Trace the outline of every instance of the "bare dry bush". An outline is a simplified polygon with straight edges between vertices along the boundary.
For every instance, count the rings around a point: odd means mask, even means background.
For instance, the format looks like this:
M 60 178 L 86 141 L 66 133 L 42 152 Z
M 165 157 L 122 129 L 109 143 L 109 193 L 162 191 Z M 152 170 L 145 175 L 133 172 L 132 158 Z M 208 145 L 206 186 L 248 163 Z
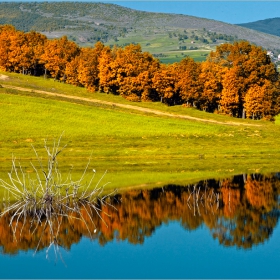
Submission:
M 46 166 L 44 166 L 42 158 L 41 159 L 33 146 L 38 162 L 38 167 L 31 163 L 34 176 L 26 172 L 19 162 L 18 164 L 15 158 L 12 159 L 12 166 L 8 182 L 0 178 L 0 187 L 4 188 L 6 192 L 0 216 L 5 216 L 9 218 L 9 225 L 12 229 L 14 240 L 21 237 L 22 229 L 28 225 L 33 234 L 38 227 L 44 225 L 49 235 L 49 246 L 46 252 L 47 259 L 50 247 L 54 246 L 55 256 L 59 256 L 59 250 L 58 237 L 61 223 L 61 219 L 66 217 L 71 219 L 75 218 L 83 222 L 89 233 L 90 238 L 97 231 L 93 221 L 92 216 L 97 214 L 104 223 L 105 222 L 100 214 L 103 206 L 112 206 L 107 198 L 113 194 L 116 190 L 106 195 L 103 195 L 104 188 L 108 183 L 100 184 L 106 173 L 106 171 L 99 181 L 94 185 L 95 170 L 89 170 L 90 159 L 88 162 L 81 177 L 77 180 L 73 180 L 71 174 L 71 170 L 64 179 L 58 167 L 57 157 L 67 145 L 60 149 L 61 135 L 57 142 L 55 140 L 51 149 L 49 148 L 46 140 L 44 146 L 48 156 Z M 40 240 L 37 247 L 37 249 L 40 245 Z M 91 173 L 89 177 L 87 175 Z

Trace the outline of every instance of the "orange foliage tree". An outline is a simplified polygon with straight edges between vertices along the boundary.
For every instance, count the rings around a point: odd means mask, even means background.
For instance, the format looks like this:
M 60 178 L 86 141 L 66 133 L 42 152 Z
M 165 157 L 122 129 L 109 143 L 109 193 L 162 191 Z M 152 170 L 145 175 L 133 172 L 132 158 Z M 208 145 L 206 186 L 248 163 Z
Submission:
M 20 72 L 24 74 L 28 73 L 35 75 L 40 74 L 42 66 L 40 59 L 40 57 L 44 51 L 44 46 L 47 39 L 44 35 L 33 31 L 26 33 L 19 31 L 15 30 L 15 28 L 9 25 L 5 25 L 0 28 L 0 66 L 2 70 L 9 71 Z
M 200 108 L 201 104 L 201 96 L 202 86 L 199 78 L 201 71 L 201 67 L 200 63 L 195 62 L 192 58 L 185 58 L 177 64 L 176 68 L 177 72 L 178 80 L 176 84 L 176 89 L 179 93 L 180 98 L 181 102 L 194 107 Z
M 251 87 L 255 87 L 257 85 L 262 87 L 265 84 L 269 83 L 275 87 L 273 98 L 270 99 L 271 105 L 263 107 L 264 112 L 259 116 L 262 117 L 266 115 L 278 114 L 277 110 L 271 110 L 271 107 L 278 108 L 278 105 L 274 106 L 273 104 L 278 102 L 279 91 L 276 86 L 278 82 L 278 75 L 275 66 L 262 48 L 251 44 L 245 41 L 241 41 L 233 44 L 224 44 L 217 47 L 216 51 L 210 54 L 209 59 L 212 62 L 227 68 L 230 71 L 224 76 L 222 97 L 221 98 L 221 112 L 238 117 L 245 117 L 245 107 L 249 108 L 245 104 L 246 95 Z M 250 113 L 247 117 L 253 117 Z
M 223 86 L 222 85 L 223 78 L 226 70 L 226 68 L 219 65 L 208 60 L 201 63 L 201 72 L 199 76 L 201 86 L 202 86 L 201 96 L 200 101 L 201 105 L 201 109 L 208 112 L 216 112 L 219 108 L 219 103 Z
M 257 84 L 251 86 L 248 91 L 245 97 L 245 102 L 244 106 L 248 118 L 257 119 L 267 119 L 272 120 L 274 116 L 279 113 L 278 103 L 279 105 L 279 94 L 277 88 L 273 85 L 271 81 L 265 80 L 264 84 L 261 86 Z
M 169 64 L 171 65 L 163 65 L 163 63 L 157 71 L 156 71 L 152 80 L 153 86 L 155 89 L 159 97 L 161 102 L 169 105 L 173 105 L 179 98 L 175 88 L 176 86 L 177 77 L 177 73 L 175 65 Z
M 99 91 L 107 93 L 118 94 L 118 92 L 119 86 L 116 79 L 117 77 L 116 69 L 115 65 L 114 60 L 116 56 L 117 48 L 115 47 L 112 49 L 108 48 L 110 47 L 105 47 L 101 53 L 100 55 L 99 62 L 98 71 L 99 69 Z
M 280 112 L 280 87 L 279 76 L 274 65 L 263 49 L 245 41 L 237 42 L 233 44 L 222 44 L 209 54 L 206 62 L 198 63 L 190 58 L 186 58 L 179 62 L 169 65 L 163 65 L 149 53 L 142 51 L 141 46 L 132 44 L 125 47 L 108 47 L 99 42 L 92 48 L 80 48 L 73 42 L 68 40 L 66 35 L 59 39 L 49 40 L 43 35 L 34 31 L 27 33 L 20 31 L 9 25 L 1 25 L 0 30 L 0 70 L 19 72 L 26 74 L 39 75 L 48 71 L 52 77 L 77 86 L 84 86 L 90 91 L 98 90 L 102 92 L 117 94 L 131 101 L 160 101 L 170 105 L 183 104 L 210 112 L 218 112 L 236 117 L 273 120 L 274 116 Z
M 45 50 L 45 45 L 47 41 L 47 37 L 44 35 L 34 31 L 30 31 L 32 32 L 26 33 L 24 34 L 25 42 L 24 47 L 24 51 L 22 50 L 23 53 L 22 58 L 22 63 L 26 73 L 29 73 L 35 75 L 35 76 L 41 74 L 43 71 L 43 64 L 41 60 L 41 57 Z
M 12 47 L 13 41 L 18 41 L 19 34 L 21 34 L 21 32 L 17 31 L 16 30 L 13 26 L 9 25 L 2 25 L 4 26 L 0 26 L 0 69 L 1 69 L 5 71 L 14 71 L 14 65 L 12 60 L 11 62 L 11 56 L 10 54 L 12 50 Z
M 104 46 L 101 42 L 97 42 L 94 48 L 81 48 L 80 54 L 73 59 L 67 63 L 66 67 L 65 72 L 67 79 L 67 83 L 69 83 L 78 86 L 82 86 L 86 87 L 90 91 L 94 91 L 98 90 L 99 86 L 99 58 L 102 52 Z
M 55 79 L 66 80 L 66 75 L 65 71 L 67 63 L 73 60 L 80 52 L 80 48 L 73 42 L 68 40 L 66 35 L 61 38 L 52 40 L 48 40 L 45 46 L 45 50 L 41 57 L 42 61 L 44 62 L 45 68 L 49 71 L 51 76 Z
M 221 93 L 220 102 L 219 101 L 220 108 L 219 108 L 221 112 L 234 117 L 238 117 L 239 115 L 240 104 L 242 103 L 241 99 L 242 94 L 241 89 L 243 84 L 242 83 L 242 77 L 240 77 L 238 73 L 238 69 L 234 68 L 229 68 L 231 69 L 228 69 L 224 76 L 222 84 L 223 88 Z
M 100 57 L 100 87 L 106 92 L 111 92 L 122 96 L 127 99 L 134 101 L 141 101 L 139 100 L 149 101 L 155 99 L 155 93 L 153 90 L 151 81 L 155 72 L 159 67 L 159 62 L 146 52 L 142 52 L 140 45 L 136 45 L 130 44 L 123 49 L 121 48 L 114 48 L 111 53 L 107 51 Z

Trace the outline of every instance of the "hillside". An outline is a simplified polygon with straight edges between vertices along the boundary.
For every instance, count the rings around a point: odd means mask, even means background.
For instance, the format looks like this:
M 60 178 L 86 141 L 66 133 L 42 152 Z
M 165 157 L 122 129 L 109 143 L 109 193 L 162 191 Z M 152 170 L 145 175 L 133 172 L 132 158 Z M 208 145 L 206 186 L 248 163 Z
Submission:
M 99 40 L 108 45 L 118 45 L 123 46 L 130 43 L 140 43 L 144 51 L 148 51 L 158 57 L 164 62 L 169 62 L 178 61 L 187 55 L 194 57 L 197 60 L 204 60 L 208 53 L 218 45 L 224 42 L 231 42 L 235 40 L 247 40 L 255 44 L 274 51 L 278 52 L 280 44 L 280 38 L 275 36 L 256 31 L 246 28 L 217 21 L 184 15 L 146 12 L 138 11 L 112 4 L 77 2 L 35 2 L 29 3 L 15 2 L 11 3 L 3 2 L 0 5 L 0 24 L 12 24 L 18 29 L 25 31 L 35 30 L 43 33 L 50 38 L 55 38 L 67 35 L 72 40 L 83 46 L 92 45 Z
M 193 182 L 198 179 L 219 178 L 234 174 L 277 171 L 280 162 L 279 145 L 280 134 L 279 125 L 270 122 L 236 119 L 221 115 L 211 114 L 180 106 L 166 106 L 161 103 L 142 102 L 133 104 L 139 109 L 124 106 L 132 104 L 119 96 L 88 92 L 84 89 L 42 78 L 12 73 L 0 72 L 0 92 L 1 116 L 0 125 L 3 132 L 0 137 L 0 178 L 4 178 L 10 170 L 12 154 L 18 159 L 30 173 L 30 161 L 36 162 L 36 158 L 32 149 L 31 144 L 35 147 L 40 157 L 45 155 L 43 139 L 47 139 L 50 144 L 64 132 L 61 145 L 68 144 L 60 156 L 60 168 L 67 173 L 73 166 L 73 178 L 80 175 L 83 171 L 90 155 L 92 155 L 91 167 L 97 171 L 96 181 L 108 170 L 102 182 L 113 182 L 105 188 L 122 188 L 138 186 L 144 187 L 157 185 L 161 186 L 165 183 L 182 183 Z M 161 115 L 154 113 L 160 111 Z
M 277 36 L 280 36 L 280 27 L 279 29 L 280 23 L 280 18 L 271 18 L 269 19 L 261 20 L 253 22 L 248 23 L 238 24 L 240 26 L 258 31 L 270 34 Z

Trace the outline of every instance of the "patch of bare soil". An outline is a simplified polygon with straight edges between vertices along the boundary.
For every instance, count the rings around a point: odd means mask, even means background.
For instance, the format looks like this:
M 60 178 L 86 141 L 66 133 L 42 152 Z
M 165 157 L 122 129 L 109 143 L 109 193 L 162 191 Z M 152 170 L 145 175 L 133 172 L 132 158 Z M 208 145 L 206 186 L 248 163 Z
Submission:
M 6 75 L 0 74 L 0 80 L 6 80 L 10 78 Z

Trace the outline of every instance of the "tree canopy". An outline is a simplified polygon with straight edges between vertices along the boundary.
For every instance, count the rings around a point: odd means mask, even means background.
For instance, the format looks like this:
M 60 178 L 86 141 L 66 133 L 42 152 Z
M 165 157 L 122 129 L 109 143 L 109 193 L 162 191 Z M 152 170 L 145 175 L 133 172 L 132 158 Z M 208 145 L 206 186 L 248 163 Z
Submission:
M 215 112 L 241 118 L 262 119 L 272 120 L 279 112 L 279 88 L 279 75 L 275 66 L 271 61 L 265 50 L 246 41 L 222 44 L 210 53 L 206 61 L 202 62 L 196 62 L 191 58 L 187 57 L 180 62 L 166 65 L 162 64 L 148 52 L 143 52 L 140 45 L 131 44 L 124 47 L 112 47 L 104 46 L 100 41 L 91 47 L 80 47 L 65 36 L 58 39 L 49 40 L 43 35 L 34 31 L 25 33 L 17 30 L 12 25 L 2 25 L 0 29 L 0 69 L 26 74 L 39 75 L 47 74 L 57 80 L 63 81 L 76 86 L 82 86 L 93 92 L 98 90 L 105 93 L 120 95 L 131 101 L 160 101 L 168 105 L 182 105 L 195 108 L 209 112 Z

